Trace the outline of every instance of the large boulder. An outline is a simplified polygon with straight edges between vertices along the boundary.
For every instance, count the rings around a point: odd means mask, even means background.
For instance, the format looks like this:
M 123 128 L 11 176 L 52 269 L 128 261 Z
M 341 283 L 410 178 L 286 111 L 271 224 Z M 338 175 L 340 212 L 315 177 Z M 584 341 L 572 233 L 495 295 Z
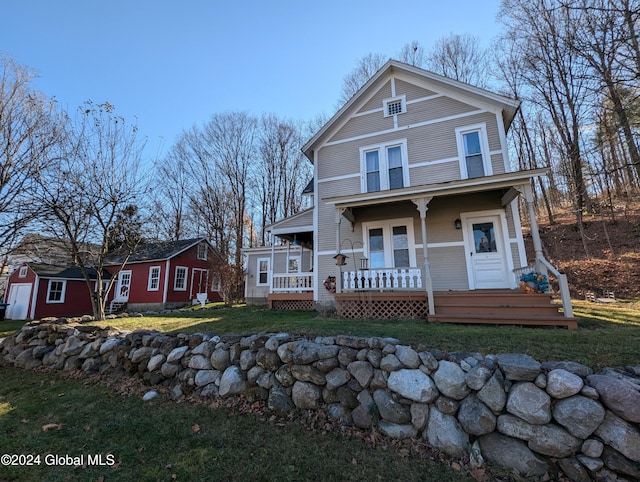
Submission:
M 432 407 L 429 412 L 429 420 L 425 432 L 425 436 L 429 444 L 451 456 L 458 457 L 465 457 L 469 452 L 469 436 L 464 430 L 456 418 L 450 415 L 441 413 L 437 408 Z
M 397 393 L 403 397 L 417 402 L 426 403 L 432 403 L 438 396 L 438 391 L 432 379 L 421 371 L 414 369 L 401 369 L 390 374 L 387 382 L 389 389 Z

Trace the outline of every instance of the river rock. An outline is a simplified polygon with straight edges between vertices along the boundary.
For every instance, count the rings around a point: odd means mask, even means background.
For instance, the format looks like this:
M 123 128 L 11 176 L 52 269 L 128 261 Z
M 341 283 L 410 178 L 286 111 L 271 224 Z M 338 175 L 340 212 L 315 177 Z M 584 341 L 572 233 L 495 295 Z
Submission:
M 583 379 L 580 377 L 564 369 L 554 369 L 548 373 L 546 390 L 548 394 L 557 399 L 561 399 L 573 396 L 579 393 L 584 385 Z
M 515 470 L 521 475 L 527 477 L 542 477 L 548 472 L 548 464 L 542 459 L 534 454 L 524 443 L 519 441 L 494 432 L 483 436 L 479 438 L 482 455 L 491 462 L 500 466 Z
M 588 438 L 598 427 L 605 417 L 605 410 L 599 402 L 579 395 L 555 401 L 552 411 L 553 418 L 570 432 L 574 436 L 584 439 Z
M 404 397 L 417 402 L 426 403 L 432 403 L 438 396 L 438 391 L 433 381 L 430 377 L 419 370 L 413 369 L 401 369 L 390 374 L 387 382 L 389 389 L 399 394 Z
M 548 394 L 531 382 L 521 382 L 513 386 L 509 394 L 506 408 L 508 412 L 519 417 L 532 424 L 547 424 L 551 419 L 551 409 L 550 411 L 551 400 Z
M 497 361 L 499 366 L 505 374 L 506 379 L 514 381 L 532 381 L 536 379 L 541 369 L 541 364 L 532 357 L 525 354 L 505 354 L 497 356 Z
M 437 388 L 443 395 L 456 400 L 461 400 L 469 394 L 470 389 L 466 383 L 466 376 L 464 371 L 455 363 L 444 360 L 439 363 L 438 369 L 433 373 L 433 379 Z
M 465 457 L 469 451 L 469 435 L 465 432 L 456 418 L 442 413 L 434 407 L 431 407 L 429 415 L 429 419 L 425 433 L 426 438 L 429 444 L 451 456 L 458 457 Z
M 629 422 L 640 423 L 640 391 L 626 380 L 604 375 L 591 375 L 587 377 L 588 383 L 597 390 L 604 405 L 616 414 Z

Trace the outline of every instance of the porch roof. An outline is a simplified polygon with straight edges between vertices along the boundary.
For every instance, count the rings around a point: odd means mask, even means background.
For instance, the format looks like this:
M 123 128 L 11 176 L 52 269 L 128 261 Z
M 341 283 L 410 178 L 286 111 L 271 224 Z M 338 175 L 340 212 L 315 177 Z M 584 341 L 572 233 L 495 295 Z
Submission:
M 483 177 L 431 184 L 414 186 L 398 189 L 365 193 L 361 193 L 344 196 L 325 198 L 321 201 L 339 208 L 345 208 L 365 206 L 410 200 L 423 197 L 435 197 L 455 195 L 510 188 L 527 184 L 532 178 L 546 174 L 549 169 L 546 168 L 512 172 Z
M 298 240 L 307 242 L 312 240 L 313 226 L 313 207 L 281 220 L 266 227 L 266 230 L 282 238 L 292 240 L 296 237 Z

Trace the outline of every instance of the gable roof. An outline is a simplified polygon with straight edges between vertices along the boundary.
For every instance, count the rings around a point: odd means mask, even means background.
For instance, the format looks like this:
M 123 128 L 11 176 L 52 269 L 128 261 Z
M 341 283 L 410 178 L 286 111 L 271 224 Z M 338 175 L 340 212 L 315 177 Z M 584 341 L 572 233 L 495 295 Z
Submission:
M 71 280 L 84 280 L 84 277 L 80 268 L 76 266 L 59 266 L 41 263 L 25 263 L 41 278 L 57 278 Z M 97 271 L 92 268 L 87 268 L 91 280 L 97 279 Z M 105 270 L 103 270 L 102 278 L 105 280 L 111 279 L 111 275 Z
M 144 242 L 139 245 L 135 251 L 130 257 L 126 264 L 149 262 L 152 261 L 161 261 L 173 258 L 196 245 L 202 242 L 207 243 L 208 247 L 218 256 L 217 250 L 213 248 L 205 237 L 173 241 Z M 117 265 L 122 263 L 126 257 L 125 253 L 116 252 L 108 255 L 105 261 L 105 265 Z
M 503 123 L 507 131 L 520 105 L 520 101 L 479 88 L 396 60 L 389 59 L 354 95 L 302 148 L 304 154 L 313 164 L 314 160 L 313 153 L 321 143 L 327 133 L 331 132 L 335 127 L 341 125 L 392 76 L 402 75 L 417 83 L 427 84 L 430 89 L 456 98 L 463 98 L 470 103 L 489 104 L 502 111 Z

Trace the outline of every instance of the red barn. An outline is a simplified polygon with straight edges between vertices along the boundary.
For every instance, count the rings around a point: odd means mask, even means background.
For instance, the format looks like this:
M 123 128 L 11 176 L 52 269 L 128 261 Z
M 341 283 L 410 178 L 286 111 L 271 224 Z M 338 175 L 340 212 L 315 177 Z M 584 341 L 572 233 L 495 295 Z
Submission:
M 219 285 L 219 279 L 214 273 L 214 267 L 222 261 L 218 252 L 204 237 L 178 241 L 143 243 L 127 261 L 123 268 L 119 270 L 124 258 L 116 254 L 110 255 L 105 261 L 104 281 L 116 277 L 109 297 L 108 312 L 123 310 L 138 311 L 169 309 L 194 304 L 201 300 L 222 301 Z M 90 293 L 79 267 L 57 266 L 33 263 L 25 263 L 10 275 L 7 282 L 6 299 L 7 304 L 6 319 L 37 319 L 50 316 L 74 316 L 92 313 Z
M 8 277 L 6 301 L 8 304 L 5 318 L 14 319 L 38 319 L 46 317 L 77 316 L 92 313 L 91 296 L 86 281 L 78 267 L 63 267 L 38 263 L 25 263 Z M 96 280 L 96 270 L 89 270 L 91 279 Z M 102 278 L 108 281 L 112 275 L 105 271 Z
M 146 243 L 139 246 L 136 251 L 128 260 L 122 270 L 118 271 L 124 257 L 116 255 L 110 256 L 106 263 L 106 268 L 112 275 L 117 277 L 113 290 L 113 299 L 111 303 L 111 311 L 121 309 L 125 304 L 130 311 L 142 311 L 174 308 L 197 302 L 199 296 L 210 301 L 218 301 L 222 300 L 219 290 L 219 280 L 214 274 L 214 267 L 221 262 L 221 256 L 204 237 L 177 241 Z

